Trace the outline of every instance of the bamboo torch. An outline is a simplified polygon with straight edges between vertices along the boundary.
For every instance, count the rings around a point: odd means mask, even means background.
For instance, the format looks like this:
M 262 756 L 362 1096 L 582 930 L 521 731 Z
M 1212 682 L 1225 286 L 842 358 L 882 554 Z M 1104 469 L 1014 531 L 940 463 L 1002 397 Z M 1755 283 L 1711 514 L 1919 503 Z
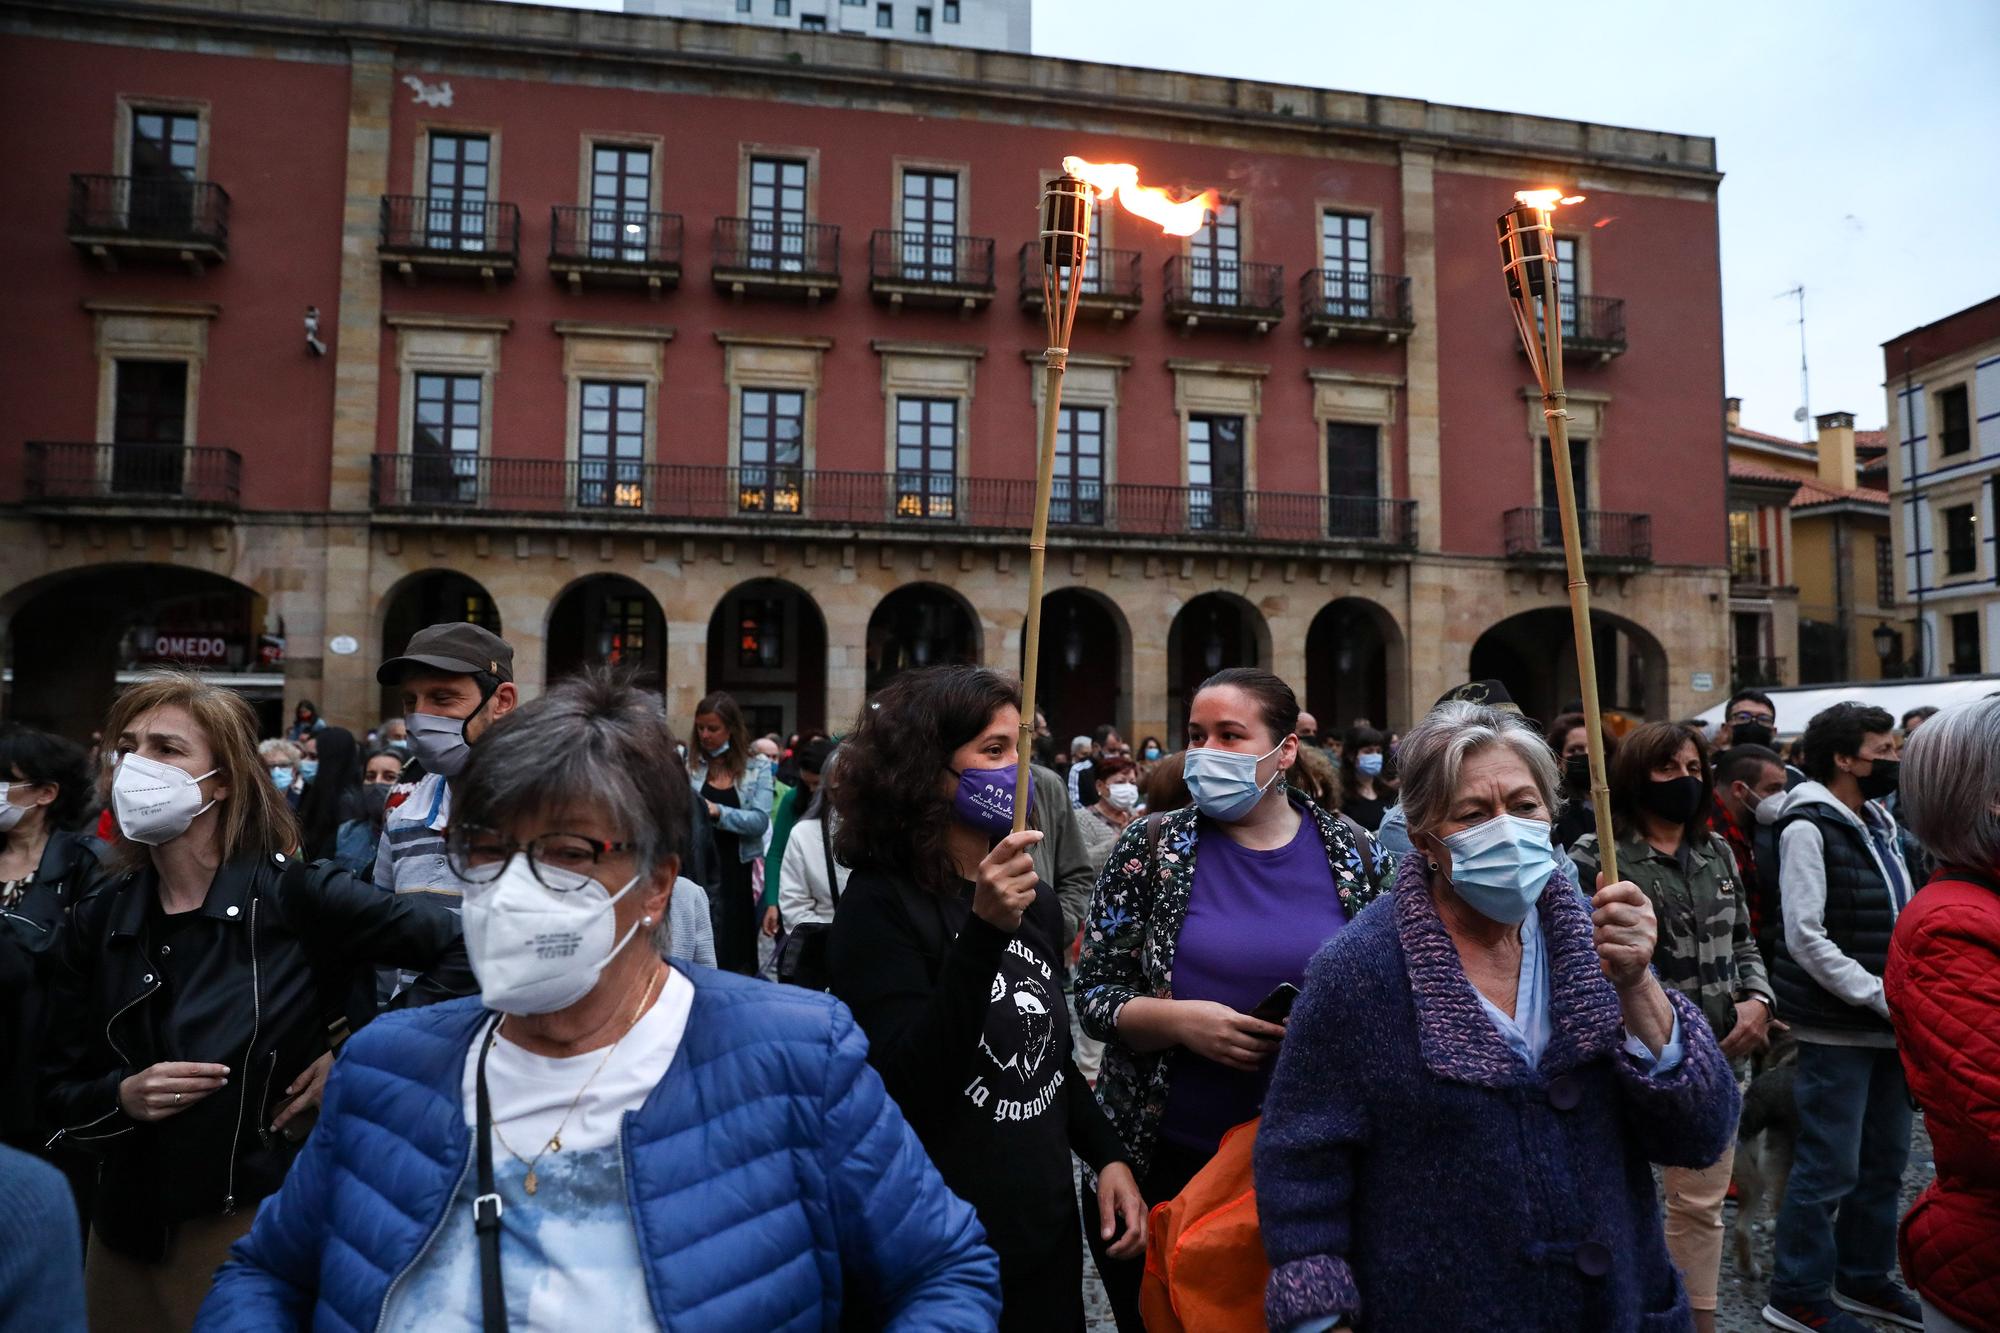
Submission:
M 1581 202 L 1581 196 L 1563 197 L 1558 189 L 1516 192 L 1516 206 L 1497 219 L 1505 280 L 1517 329 L 1540 387 L 1554 471 L 1584 715 L 1593 806 L 1604 882 L 1610 884 L 1618 879 L 1604 750 L 1589 595 L 1569 447 L 1562 352 L 1562 318 L 1552 215 L 1557 206 Z
M 1044 382 L 1035 504 L 1029 549 L 1029 597 L 1024 629 L 1024 666 L 1013 828 L 1018 832 L 1026 827 L 1034 718 L 1036 710 L 1046 546 L 1063 381 L 1080 297 L 1092 286 L 1088 268 L 1095 203 L 1115 195 L 1126 210 L 1156 223 L 1169 235 L 1188 236 L 1199 230 L 1220 197 L 1212 189 L 1186 200 L 1174 201 L 1158 188 L 1141 186 L 1136 165 L 1092 163 L 1074 156 L 1063 159 L 1063 174 L 1045 186 L 1041 210 L 1042 282 L 1048 345 L 1044 353 Z

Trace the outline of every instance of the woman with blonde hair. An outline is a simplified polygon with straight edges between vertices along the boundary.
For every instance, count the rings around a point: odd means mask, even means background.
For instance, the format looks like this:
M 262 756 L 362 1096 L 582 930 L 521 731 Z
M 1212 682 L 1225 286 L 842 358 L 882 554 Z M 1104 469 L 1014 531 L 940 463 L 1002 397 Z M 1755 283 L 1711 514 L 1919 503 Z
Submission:
M 388 962 L 433 974 L 422 989 L 435 999 L 473 988 L 454 913 L 414 896 L 382 894 L 330 866 L 309 867 L 296 858 L 296 823 L 259 759 L 254 715 L 239 695 L 177 671 L 147 678 L 116 699 L 103 730 L 117 757 L 108 794 L 121 837 L 95 890 L 75 907 L 51 1006 L 55 1016 L 45 1067 L 45 1111 L 62 1141 L 102 1154 L 85 1282 L 94 1328 L 188 1329 L 229 1244 L 248 1231 L 258 1201 L 276 1190 L 312 1123 L 334 1048 L 373 1011 L 371 987 L 357 996 L 352 983 L 372 965 Z

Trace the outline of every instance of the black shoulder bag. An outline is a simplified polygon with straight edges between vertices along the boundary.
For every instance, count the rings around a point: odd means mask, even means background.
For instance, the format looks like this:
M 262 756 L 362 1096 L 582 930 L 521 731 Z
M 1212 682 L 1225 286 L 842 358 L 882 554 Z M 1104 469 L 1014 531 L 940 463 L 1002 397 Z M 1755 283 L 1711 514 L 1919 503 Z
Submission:
M 503 1207 L 494 1179 L 492 1147 L 493 1122 L 486 1077 L 487 1055 L 502 1017 L 497 1016 L 481 1035 L 476 1075 L 476 1154 L 478 1194 L 473 1201 L 474 1225 L 478 1246 L 481 1277 L 482 1326 L 484 1333 L 509 1333 L 500 1263 L 500 1236 Z
M 830 988 L 830 966 L 828 958 L 828 938 L 830 922 L 802 922 L 788 929 L 776 963 L 777 978 L 782 983 L 823 991 Z M 831 845 L 830 822 L 824 818 L 820 821 L 823 858 L 833 904 L 837 912 L 840 895 L 839 881 Z

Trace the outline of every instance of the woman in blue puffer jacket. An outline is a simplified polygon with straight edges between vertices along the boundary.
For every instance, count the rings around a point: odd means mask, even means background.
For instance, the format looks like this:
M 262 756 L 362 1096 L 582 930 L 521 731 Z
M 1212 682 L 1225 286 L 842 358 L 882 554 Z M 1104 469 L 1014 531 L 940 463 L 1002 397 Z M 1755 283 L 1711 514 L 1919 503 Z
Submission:
M 342 1327 L 398 1332 L 518 1325 L 543 1329 L 993 1329 L 999 1309 L 998 1265 L 972 1209 L 950 1193 L 866 1061 L 866 1045 L 846 1010 L 826 996 L 661 960 L 663 926 L 689 823 L 690 788 L 653 697 L 598 676 L 569 680 L 495 726 L 460 778 L 447 854 L 466 884 L 463 926 L 482 996 L 377 1020 L 346 1045 L 333 1067 L 320 1120 L 286 1180 L 219 1274 L 196 1327 L 207 1330 Z

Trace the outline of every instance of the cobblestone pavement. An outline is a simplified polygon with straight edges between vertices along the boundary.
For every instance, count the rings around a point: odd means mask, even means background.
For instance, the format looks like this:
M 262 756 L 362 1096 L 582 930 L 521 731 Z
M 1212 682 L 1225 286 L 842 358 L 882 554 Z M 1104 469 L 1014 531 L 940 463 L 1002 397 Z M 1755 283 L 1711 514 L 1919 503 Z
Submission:
M 1764 1278 L 1749 1279 L 1737 1274 L 1733 1245 L 1725 1245 L 1719 1292 L 1718 1329 L 1721 1333 L 1757 1333 L 1768 1328 L 1759 1316 L 1767 1292 Z M 1936 1174 L 1930 1143 L 1919 1116 L 1909 1166 L 1904 1179 L 1903 1205 L 1905 1210 Z M 1085 1293 L 1088 1333 L 1115 1333 L 1115 1324 L 1092 1261 L 1085 1253 Z M 1767 1276 L 1771 1265 L 1773 1242 L 1770 1223 L 1766 1221 L 1758 1230 L 1756 1244 L 1757 1261 Z M 1733 1201 L 1725 1207 L 1725 1230 L 1735 1227 L 1736 1209 Z M 1890 1329 L 1892 1325 L 1874 1324 L 1875 1328 Z

